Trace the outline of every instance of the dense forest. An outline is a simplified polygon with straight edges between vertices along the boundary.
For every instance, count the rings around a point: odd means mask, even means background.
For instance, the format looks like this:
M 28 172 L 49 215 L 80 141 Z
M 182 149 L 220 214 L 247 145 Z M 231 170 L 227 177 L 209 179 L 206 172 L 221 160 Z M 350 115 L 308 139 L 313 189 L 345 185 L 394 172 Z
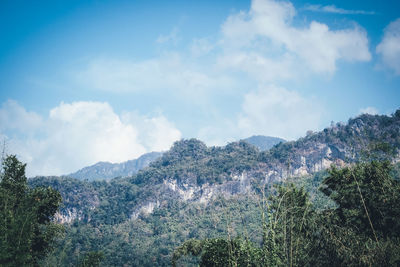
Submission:
M 262 237 L 262 243 L 253 242 L 245 235 L 229 236 L 222 238 L 207 238 L 202 240 L 192 239 L 185 242 L 174 251 L 173 258 L 174 267 L 184 255 L 200 256 L 200 266 L 382 266 L 398 266 L 400 262 L 399 254 L 400 250 L 399 240 L 400 236 L 400 209 L 397 204 L 400 199 L 400 181 L 396 178 L 391 177 L 392 168 L 389 162 L 380 162 L 374 161 L 366 163 L 359 163 L 352 167 L 339 170 L 334 168 L 330 169 L 327 176 L 322 182 L 320 191 L 334 203 L 334 207 L 318 210 L 310 200 L 309 194 L 302 187 L 298 187 L 293 184 L 279 185 L 269 197 L 262 199 L 262 221 L 263 229 L 259 233 Z
M 208 147 L 199 140 L 193 139 L 177 141 L 170 149 L 147 167 L 131 177 L 95 181 L 79 180 L 68 177 L 38 177 L 27 180 L 24 174 L 24 165 L 11 156 L 4 161 L 0 187 L 2 222 L 0 230 L 1 238 L 1 265 L 79 266 L 323 266 L 393 266 L 400 265 L 400 209 L 397 204 L 400 200 L 399 164 L 400 134 L 400 110 L 391 116 L 364 115 L 349 120 L 347 124 L 334 124 L 320 132 L 312 133 L 296 141 L 279 143 L 267 150 L 260 150 L 246 141 L 233 142 L 223 147 Z M 24 248 L 12 246 L 24 239 Z M 32 210 L 31 218 L 25 217 L 24 210 Z M 19 239 L 11 243 L 10 235 Z M 14 234 L 22 228 L 23 235 Z M 29 221 L 29 227 L 25 228 L 24 221 Z M 34 245 L 40 241 L 42 246 Z

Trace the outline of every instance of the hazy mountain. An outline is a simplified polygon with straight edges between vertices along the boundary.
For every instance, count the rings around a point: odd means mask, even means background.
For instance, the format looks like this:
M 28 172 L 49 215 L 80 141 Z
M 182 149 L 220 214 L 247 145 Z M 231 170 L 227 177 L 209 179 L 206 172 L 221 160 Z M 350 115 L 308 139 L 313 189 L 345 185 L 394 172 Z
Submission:
M 136 159 L 120 163 L 99 162 L 91 166 L 85 167 L 75 172 L 65 176 L 83 180 L 85 179 L 90 180 L 109 179 L 117 177 L 124 177 L 131 176 L 135 174 L 140 170 L 148 166 L 152 162 L 161 156 L 163 152 L 151 152 L 143 155 Z
M 245 139 L 242 140 L 245 141 L 257 147 L 260 151 L 264 151 L 268 150 L 273 147 L 273 146 L 282 142 L 283 143 L 287 141 L 281 138 L 266 136 L 259 135 L 255 135 Z

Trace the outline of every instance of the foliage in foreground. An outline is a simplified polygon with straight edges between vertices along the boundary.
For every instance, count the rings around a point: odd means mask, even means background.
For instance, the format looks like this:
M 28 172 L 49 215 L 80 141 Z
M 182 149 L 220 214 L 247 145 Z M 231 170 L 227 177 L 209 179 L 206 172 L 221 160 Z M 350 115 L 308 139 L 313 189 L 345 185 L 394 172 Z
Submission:
M 357 266 L 400 266 L 400 209 L 398 205 L 400 198 L 400 182 L 390 176 L 392 168 L 389 162 L 378 162 L 374 161 L 369 163 L 360 163 L 352 167 L 339 170 L 334 168 L 329 171 L 328 177 L 324 180 L 320 190 L 338 205 L 334 208 L 325 210 L 318 210 L 314 208 L 303 188 L 298 188 L 293 185 L 285 186 L 278 186 L 275 195 L 264 201 L 263 206 L 267 210 L 262 233 L 263 241 L 260 246 L 240 237 L 221 239 L 188 240 L 175 250 L 172 259 L 173 266 L 179 265 L 179 261 L 183 256 L 190 255 L 199 257 L 199 266 Z
M 3 171 L 0 177 L 0 266 L 36 266 L 38 263 L 52 247 L 52 242 L 55 236 L 62 232 L 62 226 L 52 223 L 52 218 L 58 209 L 61 202 L 61 197 L 59 193 L 51 188 L 44 188 L 38 187 L 34 189 L 30 189 L 27 185 L 27 179 L 25 175 L 25 164 L 21 164 L 15 156 L 7 156 L 3 162 Z

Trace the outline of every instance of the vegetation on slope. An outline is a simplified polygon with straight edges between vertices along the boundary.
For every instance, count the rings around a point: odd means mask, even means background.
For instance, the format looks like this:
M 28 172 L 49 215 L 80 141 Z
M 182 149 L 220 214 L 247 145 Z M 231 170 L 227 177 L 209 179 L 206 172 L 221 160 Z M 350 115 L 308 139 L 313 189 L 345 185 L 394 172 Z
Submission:
M 262 233 L 263 239 L 261 244 L 253 243 L 245 238 L 210 238 L 202 240 L 188 240 L 175 250 L 172 259 L 172 263 L 175 267 L 183 255 L 191 255 L 200 257 L 199 262 L 201 266 L 399 266 L 400 262 L 400 220 L 400 209 L 397 204 L 400 200 L 400 183 L 398 179 L 394 179 L 390 175 L 392 167 L 389 162 L 373 162 L 357 164 L 353 167 L 340 170 L 334 168 L 329 171 L 329 175 L 322 183 L 321 190 L 326 196 L 336 203 L 336 207 L 318 211 L 309 200 L 308 193 L 302 188 L 297 188 L 293 185 L 278 187 L 276 193 L 265 202 L 266 216 L 264 220 Z
M 331 149 L 332 159 L 339 158 L 349 163 L 360 161 L 367 158 L 380 160 L 390 158 L 399 151 L 400 137 L 400 114 L 399 110 L 392 117 L 364 115 L 349 121 L 348 125 L 337 124 L 319 133 L 311 134 L 297 141 L 277 145 L 268 151 L 262 152 L 245 142 L 236 142 L 223 147 L 208 147 L 198 140 L 193 139 L 176 142 L 172 148 L 156 161 L 133 177 L 99 182 L 78 181 L 73 179 L 40 177 L 29 181 L 34 186 L 42 185 L 52 186 L 59 190 L 65 200 L 63 211 L 73 207 L 82 214 L 66 226 L 66 236 L 58 241 L 57 249 L 42 263 L 46 266 L 62 265 L 69 266 L 77 265 L 91 252 L 101 252 L 104 257 L 102 265 L 107 266 L 170 266 L 173 250 L 188 239 L 209 240 L 216 238 L 221 241 L 210 243 L 210 247 L 218 247 L 219 242 L 256 250 L 262 249 L 263 235 L 262 202 L 262 188 L 254 188 L 251 194 L 234 196 L 228 199 L 217 197 L 204 204 L 193 201 L 184 201 L 164 188 L 163 183 L 170 180 L 176 181 L 178 186 L 191 185 L 195 186 L 224 184 L 230 181 L 234 175 L 246 172 L 256 181 L 262 181 L 269 168 L 280 168 L 283 172 L 300 164 L 302 156 L 307 155 L 306 163 L 320 160 L 326 156 L 319 148 L 325 146 Z M 333 215 L 340 204 L 333 197 L 318 190 L 320 184 L 330 173 L 320 172 L 314 175 L 289 179 L 302 187 L 311 195 L 306 197 L 306 203 L 312 203 L 310 211 L 318 216 L 308 216 L 315 219 L 328 212 Z M 141 214 L 134 220 L 132 214 L 146 199 L 156 199 L 159 203 L 150 214 Z M 325 253 L 336 253 L 339 249 L 337 245 L 345 240 L 339 239 L 339 243 L 320 243 L 332 249 Z M 186 265 L 196 264 L 198 258 L 190 256 L 179 259 Z M 283 248 L 279 248 L 274 257 L 282 263 L 284 259 L 282 252 Z M 280 195 L 267 184 L 265 194 L 267 198 L 273 193 Z M 315 231 L 316 240 L 325 240 L 322 232 Z M 398 167 L 389 174 L 398 178 Z M 333 237 L 345 234 L 340 232 L 332 232 Z M 320 221 L 310 221 L 310 225 L 319 225 Z M 295 262 L 304 262 L 304 257 L 298 257 Z M 333 217 L 321 217 L 336 223 Z M 351 255 L 365 255 L 354 250 Z M 336 229 L 348 229 L 337 224 Z M 339 257 L 338 262 L 347 262 Z M 306 237 L 303 242 L 311 242 Z M 265 216 L 267 225 L 269 216 Z M 307 249 L 306 243 L 301 247 Z M 344 250 L 350 249 L 347 244 Z M 365 238 L 358 242 L 365 242 Z M 369 250 L 364 247 L 364 252 Z M 276 232 L 282 231 L 276 228 Z

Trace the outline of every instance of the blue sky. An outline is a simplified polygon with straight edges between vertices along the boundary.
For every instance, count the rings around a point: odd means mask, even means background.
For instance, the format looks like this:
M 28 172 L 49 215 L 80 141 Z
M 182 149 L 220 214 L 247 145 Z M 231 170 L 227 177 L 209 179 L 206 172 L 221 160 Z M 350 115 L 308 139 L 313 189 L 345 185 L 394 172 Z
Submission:
M 331 121 L 344 121 L 361 113 L 392 114 L 400 105 L 400 4 L 396 1 L 285 1 L 260 0 L 248 1 L 34 1 L 0 1 L 0 137 L 6 141 L 8 151 L 17 155 L 28 164 L 28 175 L 56 175 L 68 173 L 98 161 L 119 162 L 135 158 L 146 152 L 165 150 L 176 140 L 193 137 L 201 139 L 210 145 L 220 145 L 256 134 L 277 136 L 292 140 L 305 135 L 307 130 L 318 131 L 330 125 Z

